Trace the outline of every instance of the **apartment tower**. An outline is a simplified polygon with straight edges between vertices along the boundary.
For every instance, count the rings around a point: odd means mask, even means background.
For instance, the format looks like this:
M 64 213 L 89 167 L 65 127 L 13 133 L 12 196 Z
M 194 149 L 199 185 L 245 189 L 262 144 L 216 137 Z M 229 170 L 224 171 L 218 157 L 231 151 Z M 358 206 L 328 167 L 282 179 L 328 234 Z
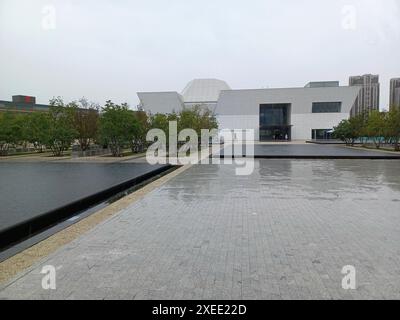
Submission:
M 400 78 L 395 78 L 390 80 L 390 108 L 400 108 Z
M 361 76 L 354 76 L 350 77 L 349 82 L 350 86 L 360 86 L 360 92 L 355 106 L 352 111 L 352 115 L 356 115 L 362 113 L 367 113 L 373 110 L 379 110 L 380 102 L 380 90 L 379 75 L 366 74 Z

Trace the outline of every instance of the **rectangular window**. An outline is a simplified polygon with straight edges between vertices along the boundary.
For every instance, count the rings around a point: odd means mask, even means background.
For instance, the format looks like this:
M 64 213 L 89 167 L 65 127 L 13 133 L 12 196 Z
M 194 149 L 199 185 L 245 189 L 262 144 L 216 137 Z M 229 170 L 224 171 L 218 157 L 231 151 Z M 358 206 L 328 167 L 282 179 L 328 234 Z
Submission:
M 341 107 L 342 103 L 340 102 L 314 102 L 312 106 L 312 113 L 340 113 L 341 111 Z
M 289 109 L 290 105 L 286 104 L 264 104 L 260 106 L 260 126 L 264 127 L 267 126 L 273 126 L 288 125 L 289 113 Z
M 331 129 L 312 129 L 312 139 L 315 140 L 331 140 L 332 138 L 333 130 Z
M 291 104 L 260 104 L 260 141 L 287 141 L 291 139 L 291 125 L 289 124 L 290 118 L 290 112 Z

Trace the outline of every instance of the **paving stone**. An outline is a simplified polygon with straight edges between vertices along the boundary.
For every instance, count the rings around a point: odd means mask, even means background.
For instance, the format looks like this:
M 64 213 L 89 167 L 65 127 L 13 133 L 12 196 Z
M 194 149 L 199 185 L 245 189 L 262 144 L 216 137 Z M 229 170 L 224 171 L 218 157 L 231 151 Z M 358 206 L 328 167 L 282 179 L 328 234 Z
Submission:
M 399 161 L 309 160 L 257 160 L 251 176 L 236 176 L 234 165 L 213 165 L 195 166 L 171 180 L 115 216 L 59 250 L 0 290 L 0 299 L 268 299 L 400 299 L 400 165 Z M 62 266 L 57 275 L 57 290 L 44 291 L 41 287 L 42 275 L 39 270 L 45 265 Z M 357 272 L 357 291 L 342 290 L 342 267 L 353 264 Z

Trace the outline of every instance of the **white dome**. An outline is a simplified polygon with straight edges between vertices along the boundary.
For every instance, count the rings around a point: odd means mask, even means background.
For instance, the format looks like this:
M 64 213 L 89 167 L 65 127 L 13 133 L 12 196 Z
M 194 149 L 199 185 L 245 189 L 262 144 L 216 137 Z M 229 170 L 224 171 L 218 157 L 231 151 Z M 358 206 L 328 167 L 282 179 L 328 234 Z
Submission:
M 231 90 L 228 84 L 224 81 L 216 79 L 195 79 L 188 83 L 184 90 L 182 91 L 182 95 L 185 102 L 189 103 L 206 102 L 217 102 L 219 98 L 220 92 L 223 90 Z

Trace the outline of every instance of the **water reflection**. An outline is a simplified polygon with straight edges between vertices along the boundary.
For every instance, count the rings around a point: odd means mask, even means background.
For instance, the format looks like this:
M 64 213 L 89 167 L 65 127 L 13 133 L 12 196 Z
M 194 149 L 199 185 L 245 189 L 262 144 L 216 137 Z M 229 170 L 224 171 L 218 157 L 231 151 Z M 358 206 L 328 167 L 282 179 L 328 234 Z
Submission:
M 177 177 L 163 189 L 170 200 L 189 202 L 199 199 L 216 202 L 226 199 L 249 201 L 256 201 L 260 198 L 267 199 L 283 199 L 303 198 L 313 200 L 365 199 L 363 200 L 384 199 L 395 201 L 400 198 L 400 161 L 394 160 L 277 160 L 255 160 L 255 171 L 249 176 L 235 176 L 235 165 L 204 165 L 194 166 L 183 174 Z
M 0 162 L 0 230 L 70 203 L 103 190 L 151 171 L 159 167 L 146 164 L 133 164 L 115 163 L 105 164 L 83 163 L 13 163 Z

